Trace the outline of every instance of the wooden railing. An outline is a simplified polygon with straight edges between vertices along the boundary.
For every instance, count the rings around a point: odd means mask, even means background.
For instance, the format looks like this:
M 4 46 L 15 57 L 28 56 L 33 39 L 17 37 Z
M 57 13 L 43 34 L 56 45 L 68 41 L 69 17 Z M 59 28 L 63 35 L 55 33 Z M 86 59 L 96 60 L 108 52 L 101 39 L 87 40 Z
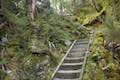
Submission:
M 50 80 L 52 80 L 54 77 L 59 68 L 63 62 L 65 58 L 66 58 L 69 53 L 71 49 L 74 45 L 76 41 L 75 39 L 74 41 L 70 47 L 65 55 L 60 62 L 53 74 Z

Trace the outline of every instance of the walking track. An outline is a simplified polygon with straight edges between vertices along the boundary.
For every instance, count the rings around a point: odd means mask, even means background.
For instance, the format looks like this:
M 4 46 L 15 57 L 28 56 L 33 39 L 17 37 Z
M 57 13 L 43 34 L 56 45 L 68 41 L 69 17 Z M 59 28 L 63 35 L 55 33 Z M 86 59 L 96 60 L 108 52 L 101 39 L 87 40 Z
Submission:
M 86 62 L 87 56 L 89 51 L 91 40 L 91 38 L 87 39 L 85 39 L 75 40 L 69 49 L 66 54 L 63 58 L 55 71 L 52 76 L 52 79 L 50 80 L 82 80 L 83 75 Z

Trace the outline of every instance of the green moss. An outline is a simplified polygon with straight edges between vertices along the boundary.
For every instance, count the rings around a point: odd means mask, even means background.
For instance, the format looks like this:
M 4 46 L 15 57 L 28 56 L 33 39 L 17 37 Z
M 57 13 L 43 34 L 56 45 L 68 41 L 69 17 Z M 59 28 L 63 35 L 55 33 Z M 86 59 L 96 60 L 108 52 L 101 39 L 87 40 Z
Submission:
M 119 80 L 119 76 L 118 78 L 119 73 L 116 71 L 119 69 L 118 65 L 120 64 L 116 63 L 116 62 L 109 51 L 104 48 L 104 36 L 101 32 L 97 32 L 96 36 L 95 37 L 92 45 L 91 52 L 87 61 L 86 70 L 85 69 L 84 79 L 82 80 L 95 80 L 93 79 L 98 80 L 109 80 L 114 79 L 112 80 L 116 79 L 114 80 Z M 114 73 L 114 77 L 113 75 Z

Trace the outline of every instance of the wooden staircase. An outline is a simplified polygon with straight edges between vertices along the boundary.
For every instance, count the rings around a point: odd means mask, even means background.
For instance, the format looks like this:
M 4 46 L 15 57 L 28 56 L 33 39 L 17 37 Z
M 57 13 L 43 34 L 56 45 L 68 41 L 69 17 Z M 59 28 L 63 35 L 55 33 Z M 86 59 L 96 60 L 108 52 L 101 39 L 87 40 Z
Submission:
M 80 40 L 75 40 L 69 49 L 64 57 L 61 61 L 54 73 L 53 72 L 52 79 L 50 80 L 82 80 L 83 72 L 84 72 L 84 68 L 86 63 L 87 53 L 88 53 L 91 39 L 82 39 Z

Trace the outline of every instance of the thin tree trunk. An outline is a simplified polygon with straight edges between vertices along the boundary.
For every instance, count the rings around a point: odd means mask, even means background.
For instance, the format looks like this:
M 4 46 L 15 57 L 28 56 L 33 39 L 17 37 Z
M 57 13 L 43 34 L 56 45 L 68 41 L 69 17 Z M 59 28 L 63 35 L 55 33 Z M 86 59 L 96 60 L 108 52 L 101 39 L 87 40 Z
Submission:
M 76 14 L 77 12 L 77 10 L 76 7 L 77 9 L 76 5 L 76 3 L 77 5 L 76 0 L 72 0 L 72 1 L 73 13 Z
M 4 10 L 3 9 L 3 0 L 0 0 L 0 11 Z
M 60 14 L 63 15 L 63 11 L 64 13 L 63 8 L 64 10 L 62 0 L 60 0 Z
M 32 10 L 31 15 L 31 19 L 34 20 L 35 12 L 35 8 L 36 0 L 32 0 L 32 4 L 31 8 Z
M 34 21 L 35 14 L 35 10 L 36 6 L 35 3 L 36 5 L 36 0 L 27 0 L 28 11 L 28 15 L 32 21 L 33 19 Z

